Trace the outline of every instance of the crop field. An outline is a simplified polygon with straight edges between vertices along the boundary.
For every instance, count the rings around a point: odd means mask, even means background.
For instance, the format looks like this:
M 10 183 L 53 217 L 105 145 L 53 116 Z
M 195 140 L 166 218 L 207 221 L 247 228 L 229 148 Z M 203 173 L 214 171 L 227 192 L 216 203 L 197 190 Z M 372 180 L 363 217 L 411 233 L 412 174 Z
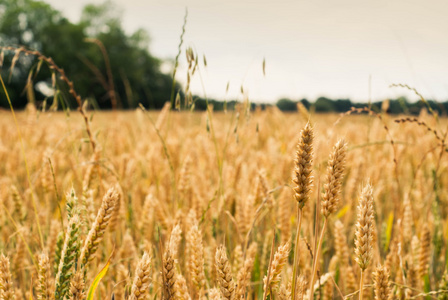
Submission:
M 312 294 L 314 299 L 444 299 L 448 297 L 447 257 L 448 251 L 447 190 L 446 120 L 423 110 L 418 118 L 405 120 L 400 117 L 356 111 L 343 115 L 310 113 L 303 108 L 297 113 L 285 114 L 275 108 L 251 111 L 242 104 L 235 111 L 219 112 L 171 112 L 168 106 L 158 113 L 139 110 L 124 112 L 86 112 L 87 120 L 77 112 L 43 112 L 30 105 L 22 112 L 0 111 L 0 118 L 0 235 L 0 299 L 310 299 Z

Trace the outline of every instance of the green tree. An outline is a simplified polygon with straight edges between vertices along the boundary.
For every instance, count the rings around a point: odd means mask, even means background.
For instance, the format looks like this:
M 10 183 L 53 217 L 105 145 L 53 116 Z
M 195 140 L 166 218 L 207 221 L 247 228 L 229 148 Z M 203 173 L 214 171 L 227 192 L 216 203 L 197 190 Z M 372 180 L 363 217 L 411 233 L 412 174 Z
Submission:
M 291 100 L 286 98 L 282 98 L 277 101 L 276 105 L 280 110 L 285 111 L 296 111 L 297 109 L 297 102 Z
M 314 105 L 315 107 L 316 112 L 330 112 L 335 111 L 335 107 L 334 102 L 330 99 L 323 97 L 321 97 L 317 99 Z
M 170 75 L 164 74 L 160 71 L 161 61 L 148 52 L 149 34 L 142 28 L 128 36 L 122 28 L 120 16 L 115 6 L 110 2 L 97 5 L 88 5 L 84 8 L 80 22 L 76 24 L 72 23 L 49 5 L 41 1 L 29 0 L 0 0 L 0 46 L 24 46 L 29 49 L 35 49 L 52 58 L 56 64 L 63 68 L 70 79 L 74 82 L 77 91 L 82 97 L 95 99 L 101 108 L 111 108 L 114 96 L 120 106 L 124 108 L 136 107 L 140 102 L 149 107 L 161 108 L 170 96 L 172 80 Z M 11 93 L 15 106 L 24 106 L 27 100 L 23 90 L 30 67 L 37 65 L 37 59 L 22 55 L 10 80 L 8 89 Z M 51 71 L 47 68 L 42 68 L 34 82 L 43 81 L 51 84 Z M 64 93 L 69 104 L 75 105 L 73 99 Z M 3 68 L 3 77 L 8 78 L 7 68 Z M 8 53 L 7 60 L 11 60 L 13 53 Z M 64 84 L 59 85 L 64 90 Z M 100 46 L 104 46 L 103 52 Z

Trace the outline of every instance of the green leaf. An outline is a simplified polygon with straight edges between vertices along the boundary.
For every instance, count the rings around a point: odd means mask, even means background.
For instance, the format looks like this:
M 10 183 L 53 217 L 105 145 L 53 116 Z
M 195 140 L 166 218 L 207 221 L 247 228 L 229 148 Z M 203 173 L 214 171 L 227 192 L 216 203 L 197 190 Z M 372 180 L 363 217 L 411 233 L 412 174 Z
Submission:
M 342 218 L 349 210 L 350 209 L 350 205 L 346 205 L 340 209 L 336 217 L 338 219 Z
M 341 272 L 340 271 L 340 267 L 339 263 L 337 263 L 336 270 L 334 278 L 335 282 L 337 283 L 339 280 Z
M 448 247 L 446 247 L 445 258 L 445 270 L 448 270 Z M 448 231 L 447 233 L 447 241 L 448 239 Z
M 97 288 L 99 283 L 101 280 L 106 274 L 111 261 L 112 255 L 114 251 L 112 251 L 112 253 L 108 260 L 106 264 L 103 268 L 97 275 L 94 279 L 89 289 L 88 293 L 87 300 L 93 300 L 93 296 Z
M 386 234 L 386 240 L 385 242 L 384 249 L 386 252 L 388 248 L 390 243 L 392 232 L 393 225 L 394 219 L 394 214 L 392 211 L 389 215 L 387 223 Z
M 431 291 L 430 282 L 428 274 L 427 273 L 424 277 L 424 291 L 425 293 L 429 293 Z M 428 300 L 432 299 L 430 298 L 432 297 L 428 295 L 428 296 L 424 297 Z

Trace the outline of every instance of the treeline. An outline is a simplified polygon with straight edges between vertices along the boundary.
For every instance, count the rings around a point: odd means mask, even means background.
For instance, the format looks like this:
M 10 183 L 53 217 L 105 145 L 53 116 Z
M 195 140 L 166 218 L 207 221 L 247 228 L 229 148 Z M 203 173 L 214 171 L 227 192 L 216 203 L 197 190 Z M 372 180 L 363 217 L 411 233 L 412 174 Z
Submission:
M 396 99 L 388 99 L 384 101 L 377 101 L 370 103 L 361 103 L 353 102 L 349 99 L 335 99 L 335 100 L 324 97 L 320 97 L 312 103 L 306 99 L 296 101 L 289 99 L 279 99 L 276 104 L 279 109 L 283 111 L 296 111 L 298 102 L 301 102 L 307 109 L 322 113 L 327 112 L 345 112 L 351 109 L 351 107 L 360 108 L 370 106 L 372 110 L 379 112 L 379 111 L 384 110 L 391 114 L 407 114 L 418 115 L 422 108 L 431 109 L 441 115 L 447 115 L 448 109 L 448 101 L 442 102 L 438 102 L 431 100 L 410 101 L 405 97 L 400 97 Z
M 328 113 L 332 112 L 343 113 L 349 111 L 352 107 L 361 108 L 368 106 L 375 112 L 385 111 L 390 114 L 403 114 L 418 115 L 422 108 L 431 109 L 441 115 L 447 115 L 448 109 L 448 101 L 444 102 L 436 102 L 432 100 L 426 100 L 426 102 L 421 100 L 412 102 L 405 97 L 401 97 L 397 99 L 390 99 L 383 101 L 378 101 L 370 103 L 365 103 L 353 102 L 348 99 L 332 99 L 324 97 L 320 97 L 314 101 L 310 101 L 306 99 L 294 100 L 283 98 L 277 101 L 274 105 L 278 107 L 281 111 L 292 112 L 297 111 L 300 102 L 307 110 L 320 113 Z M 195 109 L 200 110 L 206 110 L 207 104 L 213 105 L 213 109 L 218 111 L 226 109 L 232 110 L 238 102 L 232 101 L 224 102 L 213 99 L 207 100 L 198 97 L 195 102 Z M 274 104 L 260 103 L 250 103 L 251 109 L 255 110 L 258 105 L 263 110 L 267 107 Z

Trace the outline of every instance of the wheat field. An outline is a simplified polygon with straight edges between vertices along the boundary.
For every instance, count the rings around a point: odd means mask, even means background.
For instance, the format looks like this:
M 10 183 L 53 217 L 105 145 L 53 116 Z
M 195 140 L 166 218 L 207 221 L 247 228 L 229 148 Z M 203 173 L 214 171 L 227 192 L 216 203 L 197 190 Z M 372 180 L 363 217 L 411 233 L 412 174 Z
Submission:
M 11 111 L 0 111 L 0 207 L 0 299 L 310 299 L 312 294 L 314 299 L 447 299 L 448 279 L 446 272 L 448 248 L 446 130 L 447 121 L 423 110 L 415 119 L 356 111 L 343 115 L 315 115 L 301 108 L 299 113 L 285 114 L 275 108 L 251 111 L 242 104 L 233 112 L 175 112 L 166 107 L 159 113 L 140 110 L 124 112 L 86 112 L 87 120 L 76 112 L 46 112 L 29 105 L 25 111 L 16 113 L 16 124 Z

